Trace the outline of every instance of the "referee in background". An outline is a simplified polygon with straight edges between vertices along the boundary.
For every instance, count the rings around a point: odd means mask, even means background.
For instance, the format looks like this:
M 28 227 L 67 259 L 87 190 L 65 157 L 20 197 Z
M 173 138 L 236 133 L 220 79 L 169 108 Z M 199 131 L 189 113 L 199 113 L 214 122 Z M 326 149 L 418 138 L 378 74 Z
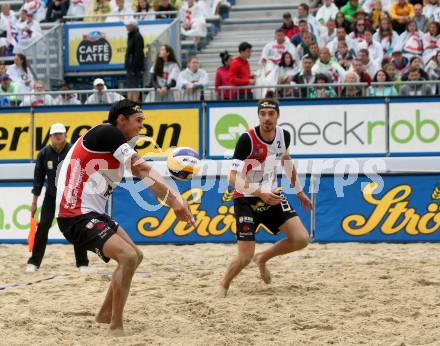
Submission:
M 50 131 L 50 144 L 44 147 L 38 154 L 35 167 L 32 193 L 33 197 L 31 209 L 31 214 L 33 218 L 37 209 L 37 202 L 47 175 L 47 182 L 46 191 L 41 211 L 40 221 L 36 233 L 32 255 L 28 261 L 26 272 L 35 272 L 40 267 L 46 248 L 48 237 L 48 233 L 53 221 L 55 215 L 56 195 L 56 185 L 55 181 L 58 164 L 65 158 L 71 146 L 66 140 L 66 129 L 64 125 L 60 123 L 56 123 L 51 126 Z M 88 265 L 87 250 L 76 246 L 74 248 L 76 260 L 76 264 L 80 272 L 88 272 Z

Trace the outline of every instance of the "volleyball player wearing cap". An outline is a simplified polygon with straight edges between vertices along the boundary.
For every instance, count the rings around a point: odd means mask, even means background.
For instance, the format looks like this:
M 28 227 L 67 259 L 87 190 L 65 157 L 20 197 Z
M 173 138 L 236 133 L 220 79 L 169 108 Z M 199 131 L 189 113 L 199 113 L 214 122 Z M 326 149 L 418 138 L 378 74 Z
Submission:
M 171 207 L 179 219 L 195 226 L 195 222 L 186 203 L 177 191 L 168 186 L 163 179 L 127 142 L 135 138 L 143 127 L 144 115 L 138 104 L 125 98 L 113 104 L 108 116 L 108 124 L 101 124 L 92 128 L 73 145 L 66 157 L 59 173 L 56 205 L 58 225 L 68 241 L 86 248 L 96 253 L 105 263 L 112 259 L 119 263 L 112 276 L 112 280 L 101 308 L 96 317 L 97 323 L 110 323 L 110 329 L 113 335 L 123 335 L 123 312 L 134 273 L 144 255 L 121 227 L 105 213 L 105 205 L 113 190 L 120 181 L 124 172 L 124 167 L 141 180 L 154 192 L 159 199 Z
M 296 191 L 296 196 L 304 209 L 309 210 L 313 207 L 311 201 L 301 189 L 293 161 L 290 157 L 288 149 L 291 139 L 289 133 L 277 125 L 279 114 L 279 107 L 276 101 L 269 99 L 263 99 L 258 105 L 259 126 L 251 128 L 240 136 L 234 152 L 232 166 L 229 176 L 229 184 L 234 187 L 234 201 L 238 254 L 231 262 L 220 284 L 220 295 L 226 296 L 231 282 L 240 272 L 253 259 L 259 269 L 262 280 L 268 285 L 271 281 L 270 273 L 266 266 L 266 262 L 274 257 L 302 249 L 308 245 L 309 239 L 308 233 L 294 210 L 283 193 L 277 186 L 277 178 L 276 169 L 280 161 L 286 175 L 290 180 Z M 285 238 L 279 241 L 266 250 L 254 255 L 255 249 L 255 232 L 260 224 L 264 225 L 274 234 L 281 232 L 285 234 Z
M 40 221 L 37 228 L 32 255 L 29 259 L 26 268 L 26 272 L 35 272 L 40 266 L 44 256 L 47 243 L 49 230 L 55 216 L 56 186 L 55 179 L 58 165 L 66 156 L 71 146 L 66 140 L 66 129 L 64 125 L 60 123 L 55 123 L 50 128 L 50 143 L 39 152 L 36 161 L 34 172 L 33 188 L 32 190 L 33 198 L 31 208 L 31 214 L 33 218 L 37 209 L 37 202 L 47 177 L 46 191 L 41 210 Z M 89 262 L 87 256 L 87 251 L 76 245 L 74 249 L 77 266 L 81 272 L 87 272 Z

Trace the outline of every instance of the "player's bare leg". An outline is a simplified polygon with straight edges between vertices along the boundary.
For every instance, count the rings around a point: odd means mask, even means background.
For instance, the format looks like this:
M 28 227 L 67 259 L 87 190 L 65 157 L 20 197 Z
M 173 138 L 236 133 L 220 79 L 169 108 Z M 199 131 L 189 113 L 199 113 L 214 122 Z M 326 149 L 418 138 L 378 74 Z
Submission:
M 112 312 L 112 305 L 113 293 L 112 284 L 110 284 L 105 298 L 100 310 L 96 316 L 95 321 L 99 323 L 105 323 L 109 324 L 111 322 Z M 124 240 L 136 251 L 138 258 L 136 269 L 142 261 L 143 257 L 143 253 L 133 242 L 125 231 L 120 227 L 118 227 L 117 234 Z
M 253 259 L 260 271 L 260 275 L 263 281 L 268 284 L 271 282 L 271 278 L 270 273 L 266 266 L 266 262 L 272 258 L 278 256 L 303 249 L 309 244 L 309 236 L 299 217 L 295 217 L 289 219 L 280 226 L 280 231 L 286 235 L 286 238 L 279 241 L 266 250 L 255 255 Z
M 226 297 L 231 282 L 241 271 L 243 269 L 249 264 L 252 259 L 254 255 L 255 249 L 255 241 L 237 241 L 238 249 L 238 255 L 233 259 L 228 268 L 220 284 L 220 296 Z
M 105 243 L 103 249 L 104 255 L 113 259 L 118 262 L 118 266 L 113 273 L 112 277 L 111 286 L 108 291 L 107 295 L 101 310 L 103 312 L 101 316 L 104 318 L 107 313 L 108 317 L 108 309 L 111 304 L 111 312 L 110 329 L 113 335 L 123 335 L 123 312 L 130 288 L 133 276 L 138 264 L 138 256 L 135 250 L 121 237 L 117 234 L 115 234 Z

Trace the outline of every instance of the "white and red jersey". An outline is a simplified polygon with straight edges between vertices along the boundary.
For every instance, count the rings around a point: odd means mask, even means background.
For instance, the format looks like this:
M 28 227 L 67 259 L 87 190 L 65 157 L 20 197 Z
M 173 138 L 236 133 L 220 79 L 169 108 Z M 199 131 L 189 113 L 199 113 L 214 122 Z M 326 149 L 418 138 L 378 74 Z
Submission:
M 112 125 L 102 124 L 91 129 L 73 145 L 62 164 L 58 174 L 56 206 L 56 217 L 67 218 L 75 217 L 92 212 L 103 214 L 108 200 L 113 190 L 123 177 L 125 163 L 135 152 L 125 139 L 120 131 Z
M 231 170 L 237 171 L 245 181 L 266 190 L 272 190 L 277 188 L 277 169 L 280 165 L 281 157 L 286 153 L 290 143 L 290 134 L 277 125 L 276 132 L 274 140 L 269 143 L 263 140 L 259 134 L 259 125 L 242 134 L 237 143 L 234 153 L 232 166 Z M 243 197 L 251 197 L 254 195 L 248 194 L 242 194 L 234 189 L 234 198 Z

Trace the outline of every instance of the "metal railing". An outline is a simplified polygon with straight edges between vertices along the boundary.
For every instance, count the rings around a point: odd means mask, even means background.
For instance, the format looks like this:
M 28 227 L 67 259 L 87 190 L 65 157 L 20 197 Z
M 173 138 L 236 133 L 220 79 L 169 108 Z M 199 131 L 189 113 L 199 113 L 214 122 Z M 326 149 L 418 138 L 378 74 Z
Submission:
M 221 87 L 217 89 L 213 87 L 197 87 L 190 91 L 174 88 L 168 90 L 166 94 L 162 95 L 154 88 L 129 89 L 109 89 L 100 91 L 94 90 L 83 90 L 51 91 L 24 93 L 2 93 L 0 88 L 0 103 L 4 106 L 20 106 L 25 99 L 25 106 L 30 106 L 29 101 L 46 98 L 47 102 L 39 105 L 52 105 L 95 104 L 110 104 L 121 98 L 125 97 L 129 91 L 136 91 L 140 93 L 140 98 L 143 103 L 157 102 L 216 101 L 254 100 L 265 97 L 268 91 L 272 91 L 273 96 L 280 99 L 336 98 L 370 97 L 370 87 L 393 87 L 396 83 L 388 82 L 371 84 L 363 83 L 317 84 L 272 85 L 232 87 Z M 400 91 L 405 86 L 410 89 L 426 85 L 437 92 L 430 95 L 438 95 L 440 88 L 440 80 L 434 81 L 408 81 L 399 83 Z M 314 93 L 315 90 L 329 90 L 333 90 L 332 94 Z M 384 97 L 400 96 L 399 94 L 389 95 L 382 95 Z M 424 96 L 415 94 L 410 96 Z M 92 94 L 96 96 L 91 98 Z
M 45 85 L 50 85 L 53 83 L 58 83 L 63 80 L 63 24 L 58 24 L 43 34 L 44 35 L 32 43 L 27 47 L 23 49 L 23 53 L 26 55 L 28 62 L 32 69 L 37 79 L 44 81 Z
M 141 13 L 135 12 L 124 14 L 102 14 L 96 15 L 74 16 L 65 16 L 64 15 L 63 20 L 68 21 L 81 21 L 81 22 L 87 19 L 104 19 L 104 20 L 109 17 L 111 18 L 114 17 L 128 17 L 128 18 L 132 17 L 136 19 L 138 19 L 142 16 L 147 16 L 151 15 L 156 17 L 162 15 L 174 15 L 178 18 L 178 11 L 152 11 L 150 12 L 143 12 Z M 158 18 L 159 21 L 162 18 Z M 169 18 L 172 19 L 174 18 Z M 119 20 L 114 20 L 117 21 Z

